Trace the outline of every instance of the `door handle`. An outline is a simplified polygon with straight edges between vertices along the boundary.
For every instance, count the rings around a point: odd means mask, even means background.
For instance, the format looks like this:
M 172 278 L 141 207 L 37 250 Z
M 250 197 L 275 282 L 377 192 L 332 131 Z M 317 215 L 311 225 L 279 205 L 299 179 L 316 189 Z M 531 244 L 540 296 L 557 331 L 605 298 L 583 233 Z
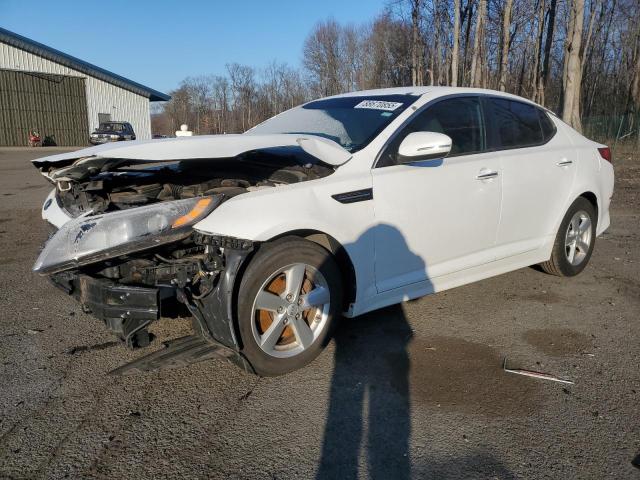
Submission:
M 571 164 L 574 162 L 571 160 L 567 159 L 563 159 L 556 164 L 561 167 L 572 165 Z
M 498 176 L 498 172 L 486 169 L 482 169 L 478 175 L 477 174 L 476 179 L 481 180 L 485 180 L 494 178 Z

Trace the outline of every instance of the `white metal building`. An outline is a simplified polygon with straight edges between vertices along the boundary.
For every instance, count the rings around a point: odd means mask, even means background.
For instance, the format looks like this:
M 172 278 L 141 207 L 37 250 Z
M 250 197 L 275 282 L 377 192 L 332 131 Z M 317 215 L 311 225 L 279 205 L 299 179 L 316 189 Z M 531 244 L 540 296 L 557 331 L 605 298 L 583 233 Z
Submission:
M 150 111 L 149 102 L 170 100 L 169 96 L 106 70 L 4 29 L 0 28 L 0 145 L 26 145 L 29 129 L 38 129 L 42 135 L 55 134 L 59 145 L 86 144 L 90 133 L 97 127 L 100 121 L 126 121 L 132 124 L 138 139 L 151 139 Z

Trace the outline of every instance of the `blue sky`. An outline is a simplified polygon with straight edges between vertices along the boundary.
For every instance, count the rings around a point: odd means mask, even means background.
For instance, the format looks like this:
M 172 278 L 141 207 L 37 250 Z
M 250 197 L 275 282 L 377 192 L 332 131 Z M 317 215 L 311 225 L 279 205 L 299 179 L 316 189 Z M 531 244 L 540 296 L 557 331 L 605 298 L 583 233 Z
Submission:
M 187 76 L 224 73 L 226 63 L 236 62 L 262 68 L 273 59 L 299 67 L 305 37 L 316 22 L 332 16 L 342 23 L 362 23 L 373 19 L 384 8 L 385 0 L 323 0 L 319 1 L 287 0 L 204 1 L 156 0 L 134 1 L 114 0 L 104 1 L 28 0 L 0 0 L 0 26 L 158 90 L 166 92 L 174 88 Z

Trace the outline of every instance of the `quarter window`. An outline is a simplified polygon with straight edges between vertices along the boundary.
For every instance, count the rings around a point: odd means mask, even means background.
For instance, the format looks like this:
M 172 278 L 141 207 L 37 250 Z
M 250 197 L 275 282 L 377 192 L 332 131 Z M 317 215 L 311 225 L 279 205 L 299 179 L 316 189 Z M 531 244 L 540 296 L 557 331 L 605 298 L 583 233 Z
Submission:
M 385 166 L 397 164 L 397 154 L 399 146 L 406 136 L 413 132 L 424 131 L 442 133 L 448 135 L 452 140 L 451 156 L 482 152 L 485 148 L 485 133 L 480 102 L 477 97 L 462 97 L 443 100 L 428 108 L 409 123 L 392 141 L 385 150 L 377 166 Z
M 544 111 L 539 109 L 538 111 L 541 125 L 545 142 L 552 138 L 555 134 L 556 130 L 555 126 L 552 121 L 549 117 Z
M 497 130 L 501 148 L 515 148 L 531 146 L 541 144 L 545 141 L 539 113 L 539 109 L 534 106 L 519 102 L 505 99 L 493 98 L 489 100 L 492 106 L 493 122 Z

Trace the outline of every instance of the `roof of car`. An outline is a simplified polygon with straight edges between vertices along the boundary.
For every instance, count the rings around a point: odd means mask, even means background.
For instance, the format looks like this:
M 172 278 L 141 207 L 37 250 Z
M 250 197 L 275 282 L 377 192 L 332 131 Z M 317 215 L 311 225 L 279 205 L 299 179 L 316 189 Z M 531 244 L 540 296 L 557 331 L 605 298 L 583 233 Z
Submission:
M 478 88 L 462 87 L 436 86 L 410 86 L 408 87 L 399 87 L 376 89 L 357 91 L 337 95 L 334 97 L 339 97 L 385 95 L 413 95 L 420 96 L 429 94 L 435 97 L 457 94 L 480 94 L 500 96 L 504 97 L 511 98 L 530 103 L 534 103 L 527 99 L 509 93 L 487 89 Z

